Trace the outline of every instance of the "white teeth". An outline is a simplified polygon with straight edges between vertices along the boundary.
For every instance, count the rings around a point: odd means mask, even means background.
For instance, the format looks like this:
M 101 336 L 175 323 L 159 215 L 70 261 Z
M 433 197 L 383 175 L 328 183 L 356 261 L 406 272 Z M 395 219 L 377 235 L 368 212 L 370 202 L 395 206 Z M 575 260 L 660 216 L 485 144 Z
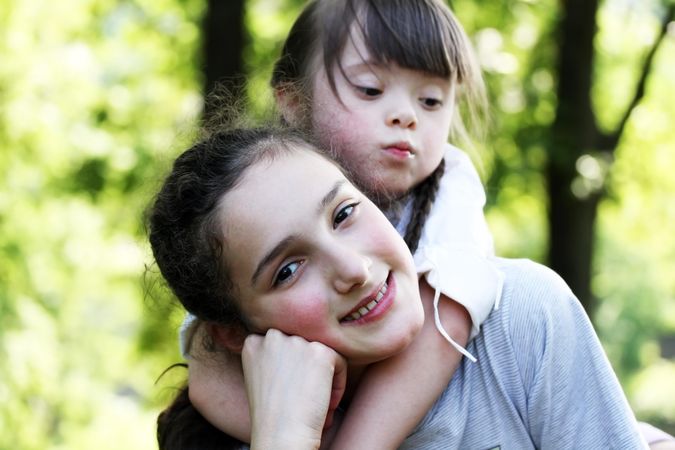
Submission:
M 352 313 L 346 318 L 343 320 L 348 321 L 357 320 L 365 315 L 373 309 L 383 297 L 387 291 L 388 287 L 386 281 L 378 292 L 373 300 L 366 305 L 360 308 L 356 311 Z

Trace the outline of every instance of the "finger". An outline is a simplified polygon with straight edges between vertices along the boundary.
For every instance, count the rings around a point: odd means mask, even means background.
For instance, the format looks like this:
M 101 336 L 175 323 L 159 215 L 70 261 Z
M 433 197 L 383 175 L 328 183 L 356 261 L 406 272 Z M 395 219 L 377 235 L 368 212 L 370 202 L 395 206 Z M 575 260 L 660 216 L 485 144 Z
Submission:
M 334 368 L 333 380 L 331 392 L 331 398 L 329 406 L 331 409 L 335 409 L 339 404 L 346 389 L 347 371 L 347 367 L 346 360 L 339 354 L 335 353 Z
M 255 334 L 251 334 L 246 337 L 242 350 L 242 359 L 245 365 L 256 353 L 258 353 L 263 341 L 262 336 Z
M 324 429 L 328 428 L 332 425 L 334 414 L 337 409 L 346 389 L 347 371 L 347 365 L 345 360 L 342 356 L 335 352 L 334 353 L 334 370 L 330 398 Z

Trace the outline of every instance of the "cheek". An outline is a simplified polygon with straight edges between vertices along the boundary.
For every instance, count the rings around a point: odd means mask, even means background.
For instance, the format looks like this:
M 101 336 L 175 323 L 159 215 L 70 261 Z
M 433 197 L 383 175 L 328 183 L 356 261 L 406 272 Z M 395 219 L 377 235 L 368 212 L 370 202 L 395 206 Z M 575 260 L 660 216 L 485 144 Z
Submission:
M 450 134 L 441 129 L 435 129 L 427 133 L 425 139 L 426 140 L 425 145 L 430 148 L 434 154 L 441 153 L 442 155 L 444 147 L 448 141 L 448 140 Z
M 320 330 L 325 329 L 326 321 L 329 316 L 329 309 L 327 304 L 318 293 L 307 293 L 299 296 L 295 296 L 284 303 L 285 307 L 280 309 L 278 320 L 279 323 L 278 328 L 288 334 L 299 335 L 310 339 L 315 337 L 316 330 Z
M 341 153 L 350 146 L 350 142 L 354 141 L 355 129 L 356 124 L 342 114 L 324 112 L 320 112 L 313 117 L 313 132 L 320 140 L 320 144 L 325 148 L 331 150 L 336 150 Z
M 369 225 L 366 230 L 368 241 L 379 255 L 384 258 L 391 261 L 391 263 L 403 266 L 398 268 L 399 270 L 404 269 L 408 271 L 410 268 L 408 263 L 412 258 L 407 247 L 400 236 L 387 220 L 385 217 L 378 213 L 373 215 L 368 221 Z
M 311 120 L 312 127 L 312 131 L 318 138 L 322 147 L 326 149 L 334 151 L 341 157 L 347 155 L 351 158 L 359 156 L 363 151 L 364 136 L 369 136 L 372 131 L 368 126 L 364 124 L 364 119 L 357 114 L 346 110 L 344 106 L 338 103 L 332 103 L 330 104 L 321 104 L 315 105 Z
M 372 244 L 374 248 L 378 250 L 378 253 L 387 254 L 391 253 L 395 247 L 392 243 L 392 238 L 391 233 L 387 232 L 381 232 L 382 228 L 378 227 L 380 232 L 373 231 L 369 233 L 368 239 Z M 370 227 L 374 229 L 376 227 Z
M 426 148 L 425 157 L 420 160 L 423 177 L 422 179 L 431 174 L 438 166 L 443 158 L 447 142 L 447 136 L 443 133 L 429 133 L 429 134 L 423 148 Z

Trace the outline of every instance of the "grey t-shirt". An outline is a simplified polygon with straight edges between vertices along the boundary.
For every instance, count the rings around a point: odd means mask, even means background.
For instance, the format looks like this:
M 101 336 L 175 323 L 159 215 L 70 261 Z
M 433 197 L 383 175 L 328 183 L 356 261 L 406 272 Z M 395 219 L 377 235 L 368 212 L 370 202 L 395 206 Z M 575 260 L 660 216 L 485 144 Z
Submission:
M 442 395 L 401 449 L 483 449 L 623 449 L 646 448 L 646 444 L 639 433 L 636 421 L 614 373 L 581 305 L 561 278 L 548 268 L 527 260 L 497 259 L 497 264 L 506 276 L 499 309 L 494 310 L 483 324 L 480 332 L 466 349 L 479 359 L 473 364 L 465 358 Z

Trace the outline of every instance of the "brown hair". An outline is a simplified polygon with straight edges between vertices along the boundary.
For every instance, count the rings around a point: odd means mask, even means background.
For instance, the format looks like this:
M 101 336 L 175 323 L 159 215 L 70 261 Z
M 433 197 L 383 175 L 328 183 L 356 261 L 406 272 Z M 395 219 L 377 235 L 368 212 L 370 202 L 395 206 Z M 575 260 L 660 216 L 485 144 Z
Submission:
M 449 79 L 458 83 L 458 96 L 466 96 L 467 109 L 476 117 L 485 106 L 485 90 L 480 69 L 476 61 L 473 49 L 462 27 L 446 4 L 439 0 L 312 0 L 306 6 L 293 24 L 272 72 L 271 84 L 274 89 L 293 89 L 309 98 L 318 60 L 322 62 L 330 84 L 336 94 L 333 67 L 341 70 L 340 57 L 355 25 L 362 34 L 366 45 L 375 62 L 383 64 L 396 64 L 402 67 Z M 452 124 L 461 125 L 460 119 Z

